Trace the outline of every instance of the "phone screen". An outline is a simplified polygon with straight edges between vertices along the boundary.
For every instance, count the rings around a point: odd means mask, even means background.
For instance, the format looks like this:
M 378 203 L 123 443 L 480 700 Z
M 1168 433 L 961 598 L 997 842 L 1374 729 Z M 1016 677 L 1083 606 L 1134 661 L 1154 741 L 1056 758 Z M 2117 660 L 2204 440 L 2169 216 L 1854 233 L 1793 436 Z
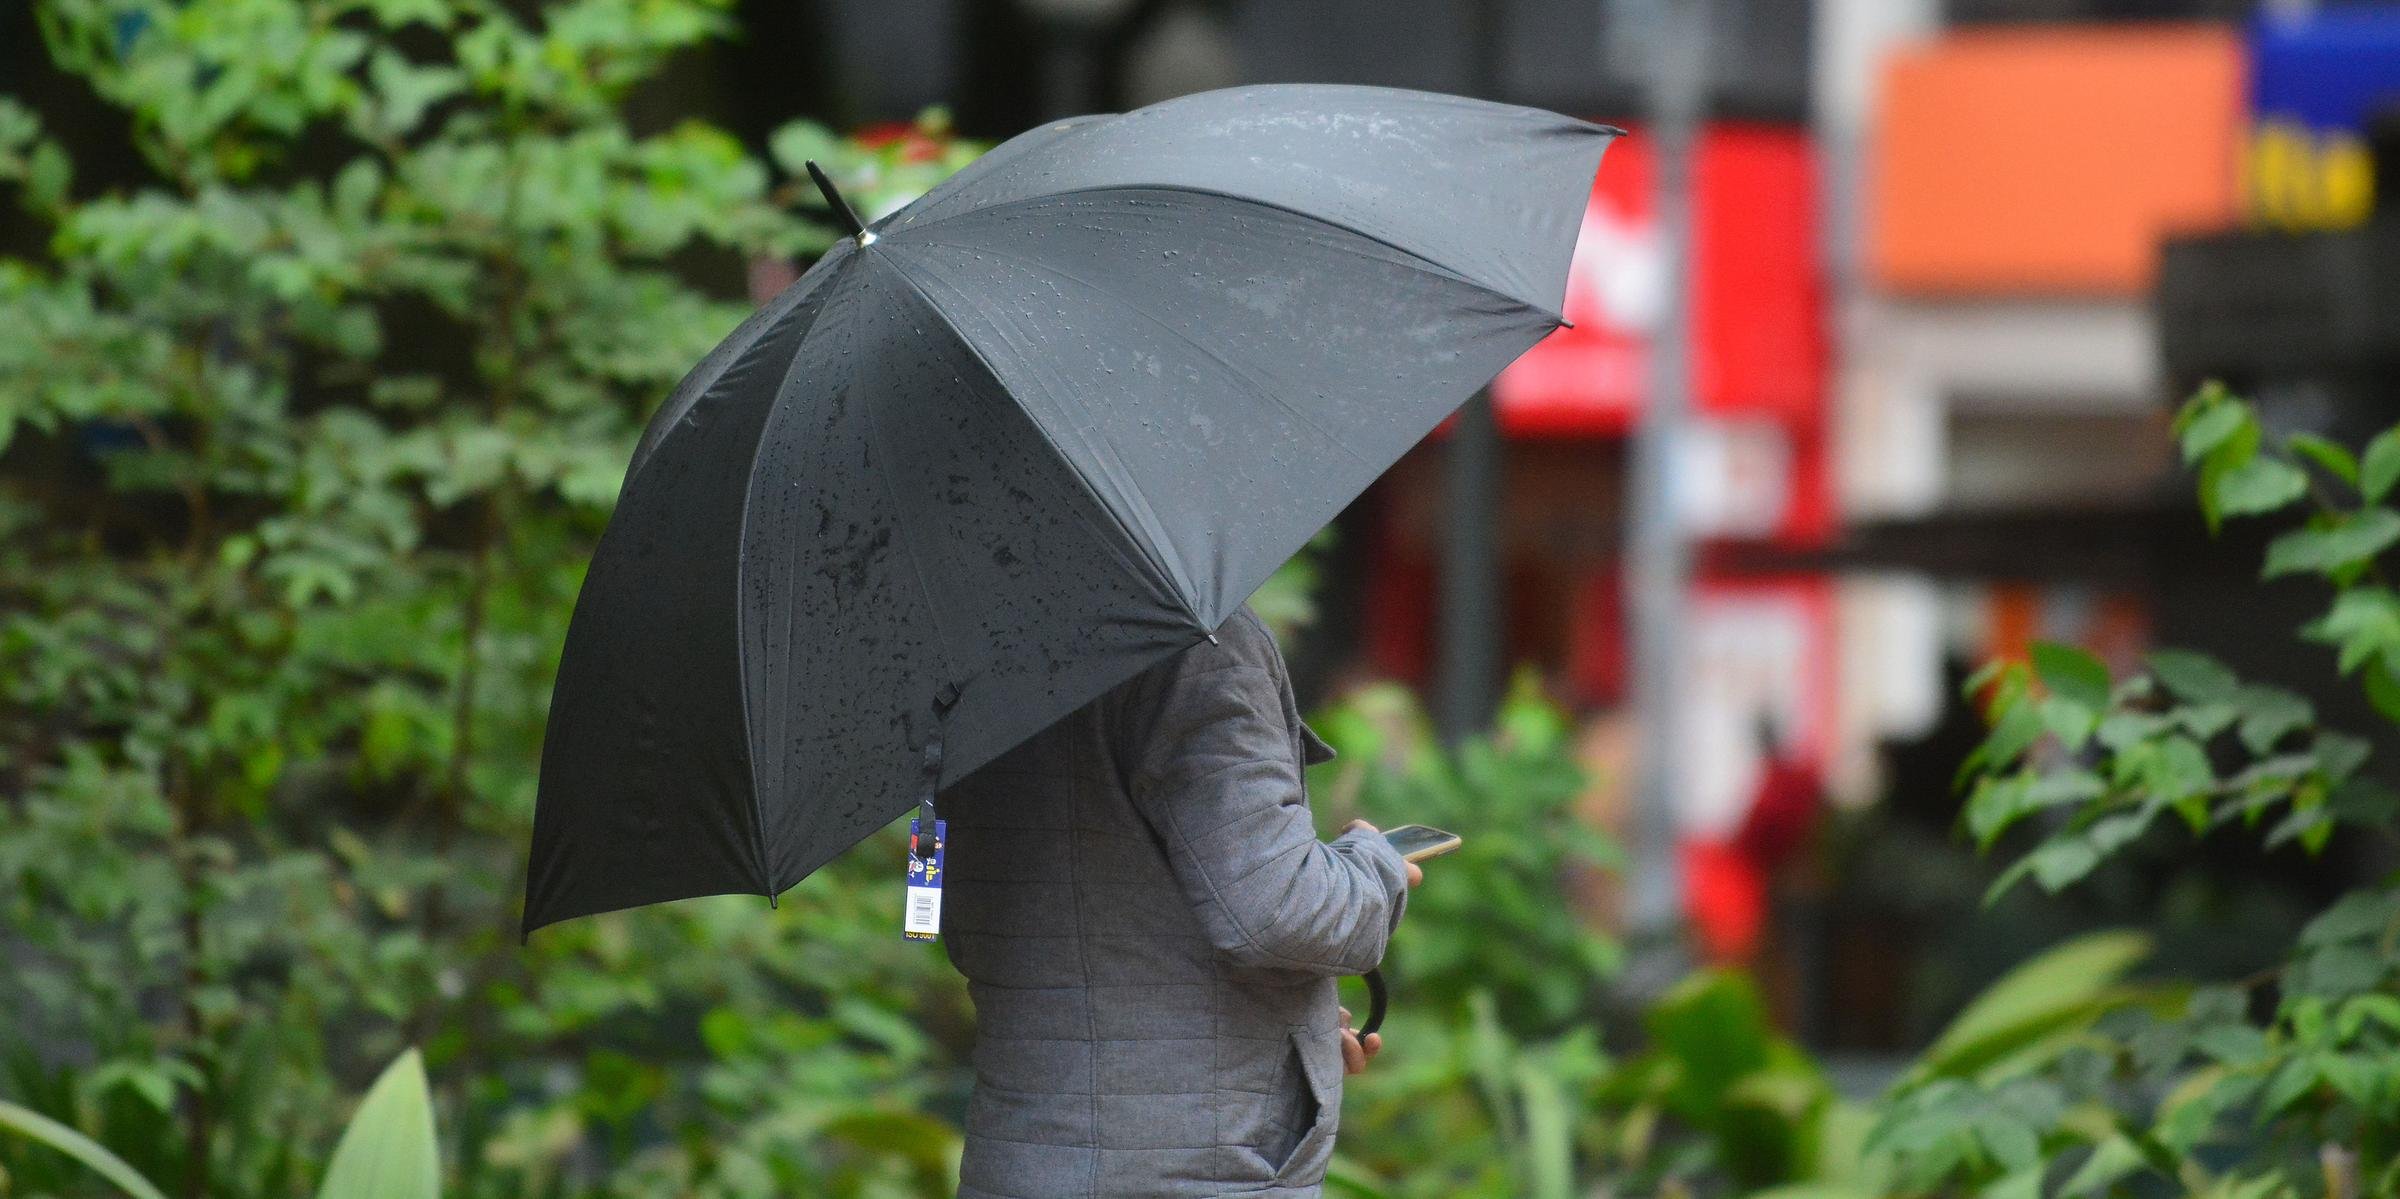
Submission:
M 1454 850 L 1462 843 L 1458 834 L 1419 824 L 1398 826 L 1383 833 L 1386 838 L 1406 861 L 1416 862 Z

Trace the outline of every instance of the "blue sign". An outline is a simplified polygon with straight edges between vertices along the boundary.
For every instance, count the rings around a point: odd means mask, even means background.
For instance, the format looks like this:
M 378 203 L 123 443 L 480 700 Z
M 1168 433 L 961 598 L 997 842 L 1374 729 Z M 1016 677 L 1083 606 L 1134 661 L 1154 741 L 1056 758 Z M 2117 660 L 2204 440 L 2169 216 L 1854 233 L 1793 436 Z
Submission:
M 2246 171 L 2252 215 L 2267 224 L 2291 228 L 2347 228 L 2363 222 L 2374 207 L 2372 169 L 2364 134 L 2375 117 L 2390 110 L 2400 116 L 2400 5 L 2376 4 L 2322 8 L 2302 14 L 2261 16 L 2251 28 L 2251 98 L 2254 124 Z

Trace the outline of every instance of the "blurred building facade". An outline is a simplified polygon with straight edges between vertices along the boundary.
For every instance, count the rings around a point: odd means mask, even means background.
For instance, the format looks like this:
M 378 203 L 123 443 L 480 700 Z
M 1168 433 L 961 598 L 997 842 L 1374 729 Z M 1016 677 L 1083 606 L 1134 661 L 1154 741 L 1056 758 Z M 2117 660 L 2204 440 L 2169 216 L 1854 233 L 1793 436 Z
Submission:
M 2400 19 L 2392 6 L 2225 0 L 1710 0 L 1709 116 L 1696 144 L 1690 261 L 1694 432 L 1680 453 L 1679 504 L 1696 549 L 1677 805 L 1693 845 L 1731 843 L 1774 761 L 1809 770 L 1838 803 L 1894 797 L 1946 816 L 1952 807 L 1941 757 L 1894 751 L 1956 732 L 1963 665 L 2046 638 L 2083 644 L 2121 668 L 2162 639 L 2219 649 L 2243 666 L 2249 570 L 2239 551 L 2202 552 L 2165 427 L 2177 391 L 2205 373 L 2230 375 L 2312 427 L 2390 419 L 2378 373 L 2400 356 L 2400 338 L 2327 343 L 2345 301 L 2390 285 L 2348 276 L 2301 285 L 2276 316 L 2317 341 L 2266 333 L 2235 303 L 2295 256 L 2344 263 L 2382 259 L 2313 249 L 2315 237 L 2374 238 L 2373 122 L 2400 92 Z M 1623 576 L 1629 437 L 1644 413 L 1647 346 L 1664 317 L 1649 144 L 1641 137 L 1641 0 L 820 0 L 751 0 L 732 106 L 866 123 L 946 103 L 969 134 L 1001 138 L 1044 119 L 1247 82 L 1348 81 L 1482 95 L 1631 126 L 1590 196 L 1563 329 L 1504 374 L 1491 392 L 1503 443 L 1496 523 L 1500 649 L 1586 720 L 1595 819 L 1619 823 L 1633 769 Z M 1296 675 L 1317 692 L 1369 677 L 1439 684 L 1449 435 L 1437 432 L 1346 512 L 1324 557 L 1324 620 L 1295 656 Z

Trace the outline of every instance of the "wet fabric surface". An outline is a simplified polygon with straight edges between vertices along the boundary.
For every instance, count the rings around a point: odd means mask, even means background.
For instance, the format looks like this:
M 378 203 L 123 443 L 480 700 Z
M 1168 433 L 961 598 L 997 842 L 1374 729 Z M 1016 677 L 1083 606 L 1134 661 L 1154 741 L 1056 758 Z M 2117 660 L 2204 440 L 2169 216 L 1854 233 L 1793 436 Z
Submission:
M 1557 322 L 1571 250 L 1609 130 L 1537 110 L 1390 89 L 1276 85 L 1189 96 L 1128 114 L 1047 125 L 1010 141 L 872 229 L 872 242 L 845 241 L 703 362 L 662 407 L 642 441 L 578 602 L 553 694 L 528 877 L 527 929 L 581 914 L 712 892 L 778 893 L 891 819 L 933 785 L 954 782 L 1145 667 L 1201 640 L 1382 470 Z

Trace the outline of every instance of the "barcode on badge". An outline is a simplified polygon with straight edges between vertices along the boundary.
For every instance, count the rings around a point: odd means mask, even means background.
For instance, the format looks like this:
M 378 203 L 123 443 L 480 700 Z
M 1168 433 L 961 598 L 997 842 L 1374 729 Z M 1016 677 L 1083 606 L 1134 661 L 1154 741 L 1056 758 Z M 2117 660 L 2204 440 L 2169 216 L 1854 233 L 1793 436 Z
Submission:
M 930 938 L 938 934 L 939 925 L 941 892 L 937 888 L 909 887 L 903 932 L 913 937 Z

